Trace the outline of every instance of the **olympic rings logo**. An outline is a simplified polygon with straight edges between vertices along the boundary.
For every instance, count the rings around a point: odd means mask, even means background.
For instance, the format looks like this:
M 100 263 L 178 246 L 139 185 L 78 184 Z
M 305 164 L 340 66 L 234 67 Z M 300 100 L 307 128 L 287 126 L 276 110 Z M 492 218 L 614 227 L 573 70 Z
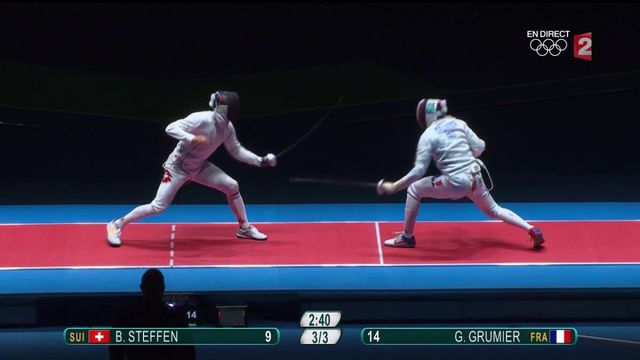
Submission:
M 549 38 L 542 40 L 535 38 L 530 41 L 530 48 L 540 56 L 544 56 L 549 55 L 554 56 L 559 56 L 563 51 L 567 49 L 568 45 L 567 41 L 561 38 L 554 41 L 553 39 Z

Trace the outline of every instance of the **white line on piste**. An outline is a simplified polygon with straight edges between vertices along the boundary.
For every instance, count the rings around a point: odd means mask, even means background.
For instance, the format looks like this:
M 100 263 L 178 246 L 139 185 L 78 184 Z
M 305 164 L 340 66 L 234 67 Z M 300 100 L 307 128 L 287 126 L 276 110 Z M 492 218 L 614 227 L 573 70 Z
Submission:
M 376 235 L 377 239 L 377 243 L 378 251 L 379 255 L 380 265 L 384 265 L 383 252 L 382 253 L 381 238 L 380 234 L 379 223 L 377 222 L 375 222 Z
M 175 233 L 176 225 L 174 224 L 173 223 L 171 229 L 170 242 L 169 265 L 170 267 L 174 267 L 174 247 Z
M 376 222 L 381 223 L 402 223 L 404 220 L 392 220 L 370 221 L 297 221 L 283 222 L 251 222 L 255 224 L 344 224 L 367 224 Z M 584 222 L 640 222 L 640 219 L 573 219 L 551 220 L 545 220 L 525 219 L 529 222 L 547 222 L 551 223 L 558 222 L 575 222 L 579 223 Z M 50 223 L 0 223 L 0 226 L 17 226 L 32 225 L 36 226 L 57 225 L 104 225 L 104 222 L 52 222 Z M 132 224 L 130 226 L 179 224 L 190 225 L 234 225 L 238 222 L 190 222 L 151 222 Z M 416 223 L 497 223 L 502 222 L 501 220 L 421 220 Z
M 177 265 L 173 266 L 174 269 L 181 268 L 185 269 L 192 268 L 244 268 L 248 269 L 255 268 L 342 268 L 365 267 L 385 267 L 389 268 L 416 267 L 434 268 L 457 267 L 471 267 L 494 266 L 500 267 L 529 266 L 543 267 L 550 266 L 639 266 L 640 262 L 578 262 L 574 263 L 566 262 L 545 262 L 535 263 L 532 262 L 528 263 L 427 263 L 389 264 L 370 263 L 352 264 L 284 264 L 218 265 Z M 153 267 L 162 268 L 168 268 L 171 266 L 163 265 L 127 265 L 109 266 L 53 266 L 31 267 L 0 267 L 0 271 L 31 270 L 45 270 L 68 269 L 75 270 L 128 269 L 137 269 Z

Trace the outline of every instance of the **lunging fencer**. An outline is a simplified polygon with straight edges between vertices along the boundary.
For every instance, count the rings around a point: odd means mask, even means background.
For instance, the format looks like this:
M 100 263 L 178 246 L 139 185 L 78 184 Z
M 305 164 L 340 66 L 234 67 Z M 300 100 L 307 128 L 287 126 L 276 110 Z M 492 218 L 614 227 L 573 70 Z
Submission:
M 416 243 L 414 229 L 421 199 L 426 197 L 430 198 L 458 200 L 468 196 L 489 218 L 498 219 L 527 231 L 534 248 L 540 247 L 544 242 L 542 230 L 528 223 L 509 209 L 500 207 L 493 199 L 483 180 L 481 172 L 484 166 L 479 158 L 485 148 L 485 142 L 477 136 L 465 121 L 447 114 L 447 102 L 443 99 L 422 99 L 418 104 L 416 112 L 417 121 L 424 131 L 419 140 L 414 168 L 397 182 L 379 181 L 378 186 L 378 194 L 392 194 L 408 188 L 406 200 L 404 230 L 396 237 L 384 242 L 385 246 L 393 247 L 414 248 Z M 442 175 L 424 177 L 432 159 Z
M 218 91 L 211 95 L 209 105 L 213 110 L 195 112 L 168 125 L 166 129 L 167 134 L 179 141 L 175 148 L 163 165 L 164 173 L 155 198 L 151 203 L 137 207 L 126 215 L 107 224 L 107 233 L 108 243 L 113 246 L 120 246 L 122 229 L 128 224 L 148 216 L 161 213 L 168 207 L 181 187 L 191 181 L 213 188 L 226 194 L 229 205 L 239 224 L 236 236 L 240 238 L 247 238 L 257 240 L 266 240 L 267 236 L 259 231 L 249 223 L 244 204 L 237 181 L 232 178 L 219 168 L 207 160 L 222 143 L 230 155 L 238 161 L 259 167 L 276 166 L 276 156 L 271 154 L 261 157 L 243 147 L 237 139 L 235 129 L 232 122 L 238 119 L 240 112 L 240 100 L 237 93 L 230 91 Z

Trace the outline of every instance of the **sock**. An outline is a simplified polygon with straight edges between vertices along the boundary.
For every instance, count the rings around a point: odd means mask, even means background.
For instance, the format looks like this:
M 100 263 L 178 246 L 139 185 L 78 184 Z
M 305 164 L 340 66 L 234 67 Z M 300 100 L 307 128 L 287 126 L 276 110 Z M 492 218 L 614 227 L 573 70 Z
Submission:
M 247 219 L 245 207 L 242 196 L 238 193 L 231 195 L 227 196 L 228 203 L 240 226 L 240 228 L 245 229 L 249 227 L 249 223 Z
M 405 214 L 404 233 L 408 239 L 413 236 L 415 223 L 416 221 L 419 209 L 420 201 L 409 194 L 407 194 L 406 201 L 405 210 Z
M 496 217 L 507 223 L 524 229 L 528 231 L 534 227 L 525 221 L 519 216 L 508 209 L 500 208 L 496 213 Z
M 153 214 L 155 213 L 151 204 L 142 205 L 137 207 L 123 217 L 115 221 L 115 225 L 120 229 L 130 223 Z

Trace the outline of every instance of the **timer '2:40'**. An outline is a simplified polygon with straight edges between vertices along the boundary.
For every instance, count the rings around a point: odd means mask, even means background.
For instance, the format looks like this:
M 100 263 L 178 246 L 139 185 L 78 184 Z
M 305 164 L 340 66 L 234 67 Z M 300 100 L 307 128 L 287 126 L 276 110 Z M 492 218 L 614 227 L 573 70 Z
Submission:
M 319 327 L 326 327 L 330 326 L 331 322 L 331 318 L 330 314 L 326 313 L 320 313 L 318 314 L 310 313 L 308 314 L 309 322 L 310 326 Z

